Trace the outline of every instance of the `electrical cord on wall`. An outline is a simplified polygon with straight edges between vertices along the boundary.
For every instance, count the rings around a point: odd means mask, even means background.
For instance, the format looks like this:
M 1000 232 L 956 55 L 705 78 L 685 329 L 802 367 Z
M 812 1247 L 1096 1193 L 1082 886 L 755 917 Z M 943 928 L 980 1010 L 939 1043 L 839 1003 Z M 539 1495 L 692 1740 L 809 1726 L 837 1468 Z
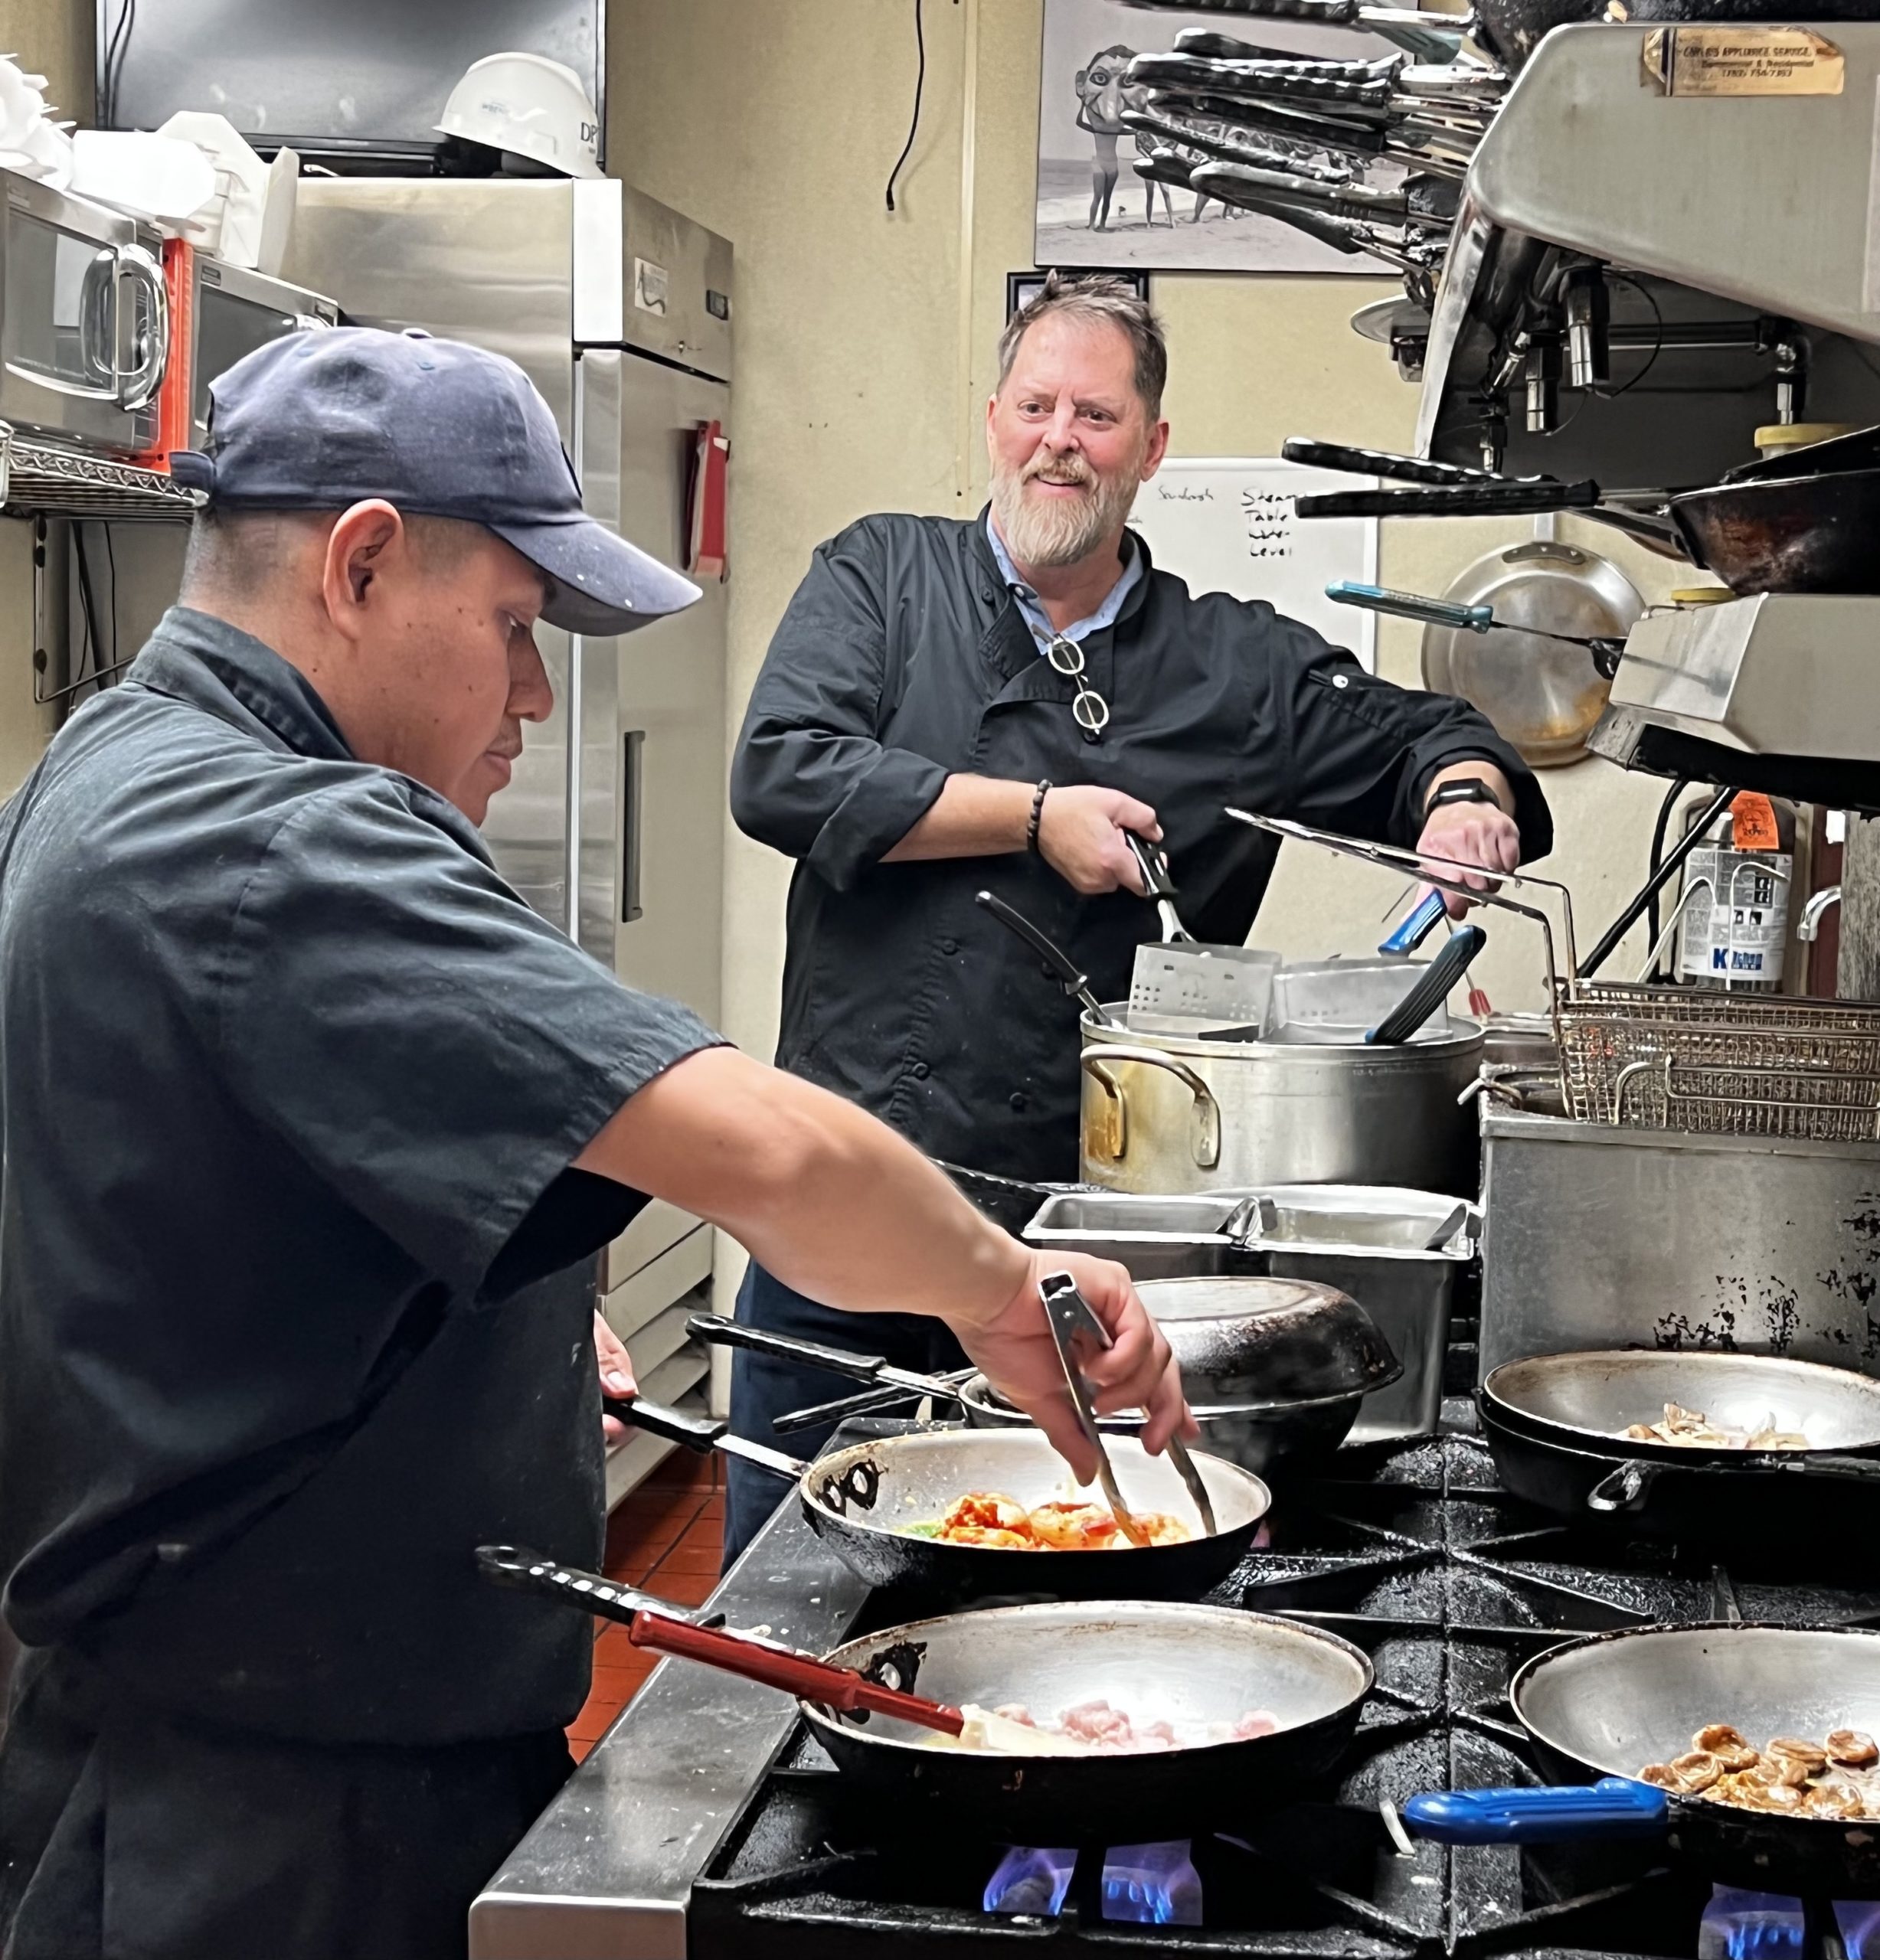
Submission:
M 135 655 L 119 658 L 116 653 L 116 617 L 115 559 L 109 523 L 100 524 L 111 577 L 107 603 L 100 609 L 95 591 L 84 523 L 80 520 L 71 526 L 83 633 L 76 665 L 76 677 L 60 688 L 41 690 L 35 681 L 34 699 L 38 706 L 64 702 L 87 688 L 101 691 L 110 679 L 133 663 Z M 101 625 L 109 622 L 109 652 Z
M 115 128 L 119 88 L 124 60 L 127 54 L 130 34 L 135 24 L 136 0 L 122 0 L 115 26 L 109 38 L 100 76 L 98 110 L 101 126 L 107 129 Z
M 923 0 L 914 0 L 914 19 L 917 54 L 917 77 L 912 115 L 906 141 L 891 173 L 885 190 L 885 205 L 888 214 L 895 212 L 894 185 L 910 154 L 917 132 L 924 90 L 926 62 L 923 15 Z M 134 0 L 127 0 L 127 4 L 134 4 Z
M 1653 828 L 1649 852 L 1648 868 L 1649 877 L 1655 878 L 1661 864 L 1672 813 L 1679 799 L 1692 786 L 1687 779 L 1675 780 L 1662 802 Z M 1653 955 L 1653 972 L 1646 977 L 1655 979 L 1663 963 L 1659 951 L 1660 922 L 1658 893 L 1654 892 L 1647 906 L 1647 943 Z

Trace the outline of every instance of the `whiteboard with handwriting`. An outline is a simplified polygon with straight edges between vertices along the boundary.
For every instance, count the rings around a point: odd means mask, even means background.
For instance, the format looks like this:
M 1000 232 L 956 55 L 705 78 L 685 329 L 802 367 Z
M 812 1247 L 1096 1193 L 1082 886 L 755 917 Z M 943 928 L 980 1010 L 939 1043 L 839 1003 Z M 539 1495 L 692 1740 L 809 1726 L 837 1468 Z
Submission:
M 1138 493 L 1130 522 L 1145 537 L 1156 566 L 1182 577 L 1196 595 L 1218 590 L 1241 599 L 1260 599 L 1354 652 L 1367 670 L 1375 671 L 1375 614 L 1326 599 L 1324 588 L 1336 580 L 1376 583 L 1378 522 L 1374 518 L 1297 518 L 1291 500 L 1300 494 L 1372 487 L 1374 479 L 1297 466 L 1277 459 L 1171 458 Z

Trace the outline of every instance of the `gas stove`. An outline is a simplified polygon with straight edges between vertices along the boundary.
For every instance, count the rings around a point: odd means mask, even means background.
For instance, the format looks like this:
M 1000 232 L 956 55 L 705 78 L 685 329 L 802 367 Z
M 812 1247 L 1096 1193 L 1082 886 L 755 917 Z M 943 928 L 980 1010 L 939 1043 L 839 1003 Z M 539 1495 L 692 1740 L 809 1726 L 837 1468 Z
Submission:
M 1845 1584 L 1750 1549 L 1725 1561 L 1643 1540 L 1585 1536 L 1555 1525 L 1501 1492 L 1466 1402 L 1453 1402 L 1440 1437 L 1384 1452 L 1345 1450 L 1323 1479 L 1276 1484 L 1270 1528 L 1211 1600 L 1303 1619 L 1357 1642 L 1373 1657 L 1378 1682 L 1351 1749 L 1331 1779 L 1293 1792 L 1252 1792 L 1244 1811 L 1177 1851 L 1095 1847 L 1012 1860 L 1002 1844 L 911 1835 L 855 1798 L 780 1698 L 682 1666 L 662 1668 L 479 1901 L 471 1917 L 476 1960 L 531 1960 L 538 1955 L 682 1955 L 701 1960 L 868 1960 L 1022 1951 L 1028 1940 L 1057 1956 L 1195 1952 L 1273 1960 L 1423 1960 L 1437 1955 L 1748 1956 L 1801 1952 L 1800 1917 L 1751 1894 L 1721 1894 L 1646 1845 L 1464 1849 L 1394 1844 L 1384 1809 L 1422 1790 L 1547 1781 L 1506 1700 L 1511 1673 L 1527 1657 L 1571 1635 L 1675 1619 L 1743 1618 L 1880 1625 L 1880 1575 L 1854 1561 Z M 714 1602 L 732 1619 L 813 1646 L 932 1610 L 930 1603 L 866 1591 L 829 1560 L 790 1506 L 774 1519 Z M 1880 1956 L 1880 1937 L 1861 1938 L 1870 1906 L 1843 1913 L 1846 1951 Z

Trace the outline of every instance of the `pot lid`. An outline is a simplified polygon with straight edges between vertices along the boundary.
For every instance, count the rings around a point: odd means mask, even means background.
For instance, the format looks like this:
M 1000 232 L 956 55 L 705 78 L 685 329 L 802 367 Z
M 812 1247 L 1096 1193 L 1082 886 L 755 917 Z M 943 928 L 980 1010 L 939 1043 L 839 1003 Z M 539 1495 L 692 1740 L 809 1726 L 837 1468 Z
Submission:
M 1190 1403 L 1244 1405 L 1319 1400 L 1379 1387 L 1401 1373 L 1401 1364 L 1368 1313 L 1347 1294 L 1318 1282 L 1271 1276 L 1188 1277 L 1142 1282 L 1137 1292 L 1171 1344 Z
M 1355 1303 L 1337 1289 L 1319 1282 L 1276 1276 L 1200 1276 L 1142 1282 L 1136 1290 L 1158 1321 L 1247 1318 L 1293 1312 L 1322 1313 L 1335 1317 Z

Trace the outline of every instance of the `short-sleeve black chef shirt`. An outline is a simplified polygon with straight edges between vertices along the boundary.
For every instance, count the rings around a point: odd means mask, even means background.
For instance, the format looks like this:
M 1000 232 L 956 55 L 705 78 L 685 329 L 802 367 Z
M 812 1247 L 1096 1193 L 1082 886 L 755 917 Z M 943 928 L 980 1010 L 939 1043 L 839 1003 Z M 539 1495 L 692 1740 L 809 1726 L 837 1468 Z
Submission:
M 585 1621 L 478 1584 L 472 1547 L 505 1537 L 592 1557 L 600 1521 L 600 1442 L 584 1259 L 645 1200 L 569 1165 L 623 1101 L 659 1072 L 718 1038 L 687 1009 L 633 992 L 531 910 L 496 874 L 473 827 L 423 786 L 355 759 L 313 688 L 260 641 L 200 612 L 171 611 L 124 681 L 74 715 L 0 820 L 0 1557 L 8 1619 L 28 1642 L 74 1644 L 134 1691 L 181 1710 L 278 1734 L 420 1743 L 514 1733 L 567 1720 L 584 1684 Z

